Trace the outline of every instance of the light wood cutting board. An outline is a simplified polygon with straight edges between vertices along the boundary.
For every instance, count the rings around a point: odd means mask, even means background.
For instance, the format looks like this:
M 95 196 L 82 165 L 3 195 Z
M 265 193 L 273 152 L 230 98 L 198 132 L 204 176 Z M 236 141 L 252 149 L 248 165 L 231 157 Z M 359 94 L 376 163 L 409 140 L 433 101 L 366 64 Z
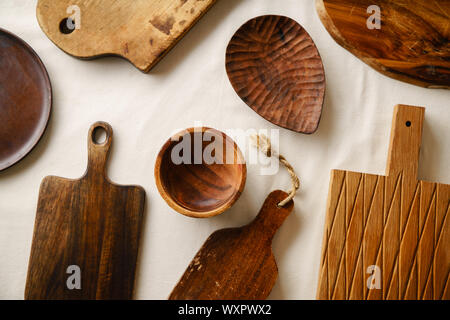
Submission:
M 117 0 L 113 1 L 107 0 L 39 0 L 37 7 L 37 18 L 42 29 L 45 33 L 60 49 L 73 56 L 86 59 L 110 55 L 120 56 L 128 60 L 142 71 L 147 72 L 172 48 L 209 9 L 217 0 Z M 72 28 L 67 28 L 66 18 L 71 18 Z
M 131 299 L 133 294 L 134 280 L 143 215 L 145 192 L 140 186 L 120 186 L 111 182 L 106 175 L 106 163 L 112 141 L 112 128 L 104 122 L 97 122 L 90 129 L 88 139 L 88 167 L 84 177 L 75 180 L 51 176 L 45 178 L 41 184 L 25 293 L 25 299 L 55 299 L 59 300 L 102 299 Z M 102 127 L 106 132 L 106 141 L 102 144 L 95 143 L 93 139 L 94 131 Z
M 379 176 L 368 174 L 337 170 L 332 170 L 325 226 L 319 282 L 317 295 L 318 299 L 450 299 L 449 277 L 450 265 L 450 223 L 449 219 L 450 185 L 420 181 L 416 181 L 424 115 L 425 108 L 400 105 L 395 107 L 386 176 Z

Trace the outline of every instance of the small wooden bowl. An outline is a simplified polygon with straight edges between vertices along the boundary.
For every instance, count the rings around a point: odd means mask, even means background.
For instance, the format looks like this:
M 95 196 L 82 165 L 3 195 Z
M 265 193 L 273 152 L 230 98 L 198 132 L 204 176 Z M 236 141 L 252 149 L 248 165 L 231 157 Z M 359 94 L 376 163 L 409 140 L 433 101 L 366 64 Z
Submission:
M 205 218 L 219 215 L 231 207 L 236 201 L 244 189 L 246 178 L 246 167 L 245 160 L 237 144 L 225 134 L 214 129 L 204 127 L 202 128 L 189 128 L 175 135 L 165 143 L 158 155 L 155 166 L 155 178 L 157 187 L 161 195 L 171 208 L 184 215 L 197 218 Z M 213 155 L 207 158 L 203 155 Z

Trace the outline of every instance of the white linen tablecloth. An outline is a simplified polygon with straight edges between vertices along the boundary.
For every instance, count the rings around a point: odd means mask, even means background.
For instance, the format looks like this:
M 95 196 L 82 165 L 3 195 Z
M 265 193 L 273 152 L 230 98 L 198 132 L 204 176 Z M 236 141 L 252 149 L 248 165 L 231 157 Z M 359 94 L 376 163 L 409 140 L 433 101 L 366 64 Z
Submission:
M 269 298 L 274 299 L 315 299 L 330 172 L 334 168 L 384 175 L 394 104 L 407 104 L 425 106 L 426 110 L 419 174 L 420 179 L 450 184 L 450 91 L 426 89 L 391 79 L 373 70 L 334 42 L 319 20 L 313 0 L 220 0 L 161 62 L 148 74 L 143 74 L 124 59 L 106 58 L 89 61 L 78 60 L 62 52 L 44 34 L 37 23 L 35 11 L 37 0 L 0 0 L 0 26 L 21 37 L 33 47 L 46 65 L 53 86 L 54 104 L 48 129 L 37 147 L 20 163 L 0 173 L 0 299 L 22 299 L 24 290 L 40 182 L 47 174 L 78 179 L 85 171 L 87 159 L 86 139 L 89 126 L 98 120 L 109 122 L 114 130 L 114 140 L 108 172 L 112 181 L 122 184 L 140 184 L 146 189 L 147 200 L 136 286 L 136 299 L 166 299 L 193 257 L 210 233 L 220 228 L 244 225 L 252 220 L 271 190 L 290 188 L 289 175 L 283 171 L 274 176 L 261 176 L 258 165 L 249 165 L 246 188 L 239 200 L 228 212 L 210 219 L 192 219 L 178 214 L 168 207 L 157 191 L 153 174 L 155 158 L 161 146 L 175 131 L 193 126 L 197 122 L 221 130 L 237 128 L 245 129 L 278 128 L 259 116 L 243 103 L 231 87 L 225 71 L 225 49 L 233 33 L 248 19 L 265 14 L 286 15 L 298 21 L 312 36 L 322 56 L 326 72 L 327 92 L 320 127 L 314 135 L 305 135 L 281 129 L 279 148 L 294 167 L 301 180 L 301 188 L 295 199 L 295 208 L 274 239 L 273 249 L 279 268 L 279 278 Z

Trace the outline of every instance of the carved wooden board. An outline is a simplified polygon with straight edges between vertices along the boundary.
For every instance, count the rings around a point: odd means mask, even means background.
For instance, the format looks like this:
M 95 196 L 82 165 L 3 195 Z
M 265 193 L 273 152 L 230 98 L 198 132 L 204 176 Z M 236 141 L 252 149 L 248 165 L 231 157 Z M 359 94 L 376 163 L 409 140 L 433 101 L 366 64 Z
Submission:
M 116 55 L 127 59 L 142 71 L 147 72 L 170 50 L 217 0 L 113 0 L 39 0 L 37 7 L 37 18 L 42 29 L 50 39 L 60 48 L 67 53 L 79 58 L 92 58 L 107 55 Z M 73 23 L 68 29 L 66 19 L 74 16 L 74 20 L 69 21 Z M 76 26 L 74 30 L 73 21 Z
M 272 239 L 278 229 L 293 209 L 294 205 L 293 200 L 284 207 L 278 207 L 278 203 L 287 197 L 286 193 L 278 190 L 271 193 L 267 198 L 256 219 L 248 225 L 240 228 L 224 229 L 215 232 L 210 236 L 191 263 L 170 296 L 170 300 L 254 300 L 267 299 L 277 278 L 278 271 L 271 247 Z
M 91 127 L 88 138 L 89 161 L 87 171 L 81 179 L 74 180 L 57 177 L 46 177 L 41 184 L 25 293 L 25 299 L 132 299 L 134 280 L 145 197 L 145 191 L 139 186 L 121 186 L 111 183 L 105 173 L 106 163 L 112 140 L 112 129 L 107 123 L 99 122 Z M 93 136 L 95 128 L 103 128 L 107 134 L 107 140 L 102 144 L 94 143 Z M 70 275 L 77 276 L 73 266 L 78 267 L 79 283 L 76 278 L 69 279 Z
M 450 88 L 450 0 L 441 1 L 417 0 L 413 1 L 397 0 L 316 0 L 317 10 L 324 25 L 336 42 L 348 50 L 360 59 L 378 71 L 395 79 L 421 86 L 432 88 Z M 380 13 L 381 23 L 378 30 L 374 24 L 377 13 Z M 374 5 L 378 6 L 379 11 L 372 11 Z M 368 29 L 368 20 L 370 25 L 372 29 Z
M 336 170 L 332 171 L 328 204 L 317 298 L 323 299 L 450 299 L 449 277 L 450 265 L 450 223 L 449 219 L 450 185 L 421 181 L 417 181 L 417 172 L 424 114 L 424 108 L 405 106 L 396 106 L 394 115 L 387 169 L 387 176 L 381 176 Z
M 325 93 L 325 74 L 321 58 L 312 38 L 302 26 L 292 19 L 283 16 L 267 15 L 252 19 L 239 28 L 230 41 L 226 53 L 226 68 L 228 76 L 233 87 L 242 100 L 263 118 L 279 126 L 298 132 L 310 134 L 317 130 L 321 116 Z

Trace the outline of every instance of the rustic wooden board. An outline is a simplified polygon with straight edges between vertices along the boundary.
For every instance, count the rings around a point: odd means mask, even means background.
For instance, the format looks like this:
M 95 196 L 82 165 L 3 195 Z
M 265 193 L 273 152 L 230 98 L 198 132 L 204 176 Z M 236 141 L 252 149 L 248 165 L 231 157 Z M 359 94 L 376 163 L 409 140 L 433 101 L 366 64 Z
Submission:
M 448 217 L 450 200 L 450 185 L 421 181 L 417 181 L 417 172 L 424 114 L 424 108 L 405 106 L 396 106 L 394 115 L 387 169 L 387 176 L 381 176 L 336 170 L 332 171 L 324 236 L 320 275 L 317 298 L 325 299 L 450 299 L 449 277 L 450 265 L 450 222 Z M 377 280 L 369 266 L 379 266 L 379 289 L 375 288 L 369 289 L 367 283 Z
M 87 171 L 81 179 L 74 180 L 57 177 L 46 177 L 41 184 L 25 293 L 25 299 L 132 299 L 134 280 L 145 197 L 145 192 L 141 187 L 116 185 L 110 182 L 106 175 L 106 163 L 112 140 L 112 129 L 107 123 L 99 122 L 91 127 L 88 138 L 89 157 Z M 81 268 L 81 289 L 69 290 L 66 283 L 70 275 L 67 271 L 68 267 L 74 265 Z M 93 143 L 93 134 L 97 127 L 107 131 L 107 140 L 102 144 Z
M 233 88 L 243 101 L 263 118 L 279 126 L 298 132 L 309 134 L 313 133 L 317 130 L 321 116 L 325 93 L 325 73 L 320 55 L 312 39 L 305 29 L 295 21 L 287 17 L 272 15 L 267 15 L 251 19 L 238 29 L 230 41 L 226 53 L 226 70 Z
M 116 55 L 127 59 L 142 71 L 147 72 L 177 43 L 217 0 L 117 0 L 113 1 L 105 0 L 39 0 L 37 7 L 37 18 L 42 29 L 49 38 L 60 48 L 67 53 L 79 58 L 93 58 L 108 55 Z M 67 30 L 65 20 L 71 16 L 72 11 L 67 12 L 69 7 L 75 5 L 79 8 L 80 28 L 73 31 Z
M 360 59 L 378 71 L 395 79 L 421 86 L 432 88 L 450 88 L 450 0 L 440 1 L 418 0 L 412 2 L 403 0 L 316 0 L 317 10 L 324 25 L 336 42 L 348 50 Z M 381 29 L 368 29 L 367 24 L 368 19 L 375 12 L 367 9 L 373 5 L 377 5 L 381 10 Z
M 256 219 L 248 225 L 240 228 L 224 229 L 215 232 L 210 236 L 191 263 L 170 296 L 169 300 L 245 300 L 266 299 L 276 281 L 278 272 L 276 262 L 271 249 L 272 239 L 276 232 L 293 209 L 294 205 L 293 200 L 284 207 L 278 207 L 278 203 L 286 198 L 288 194 L 279 190 L 271 193 L 267 198 Z

